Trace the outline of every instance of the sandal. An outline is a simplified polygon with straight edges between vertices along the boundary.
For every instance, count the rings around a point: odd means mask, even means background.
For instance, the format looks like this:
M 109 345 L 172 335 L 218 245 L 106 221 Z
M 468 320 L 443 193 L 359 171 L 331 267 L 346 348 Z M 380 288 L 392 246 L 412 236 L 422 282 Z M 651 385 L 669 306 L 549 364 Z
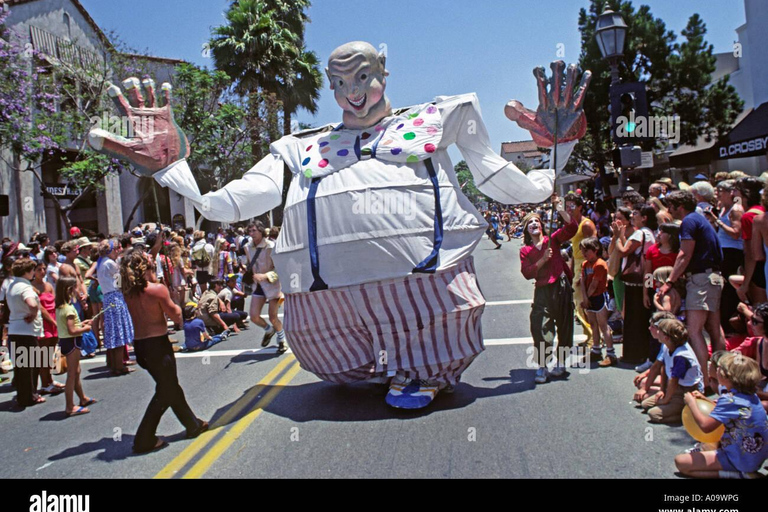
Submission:
M 131 450 L 136 454 L 147 454 L 156 451 L 160 450 L 168 446 L 168 443 L 164 440 L 159 437 L 155 446 L 148 449 L 138 449 L 134 446 Z
M 70 417 L 75 416 L 87 414 L 91 411 L 85 407 L 80 406 L 71 412 L 66 412 L 65 410 L 66 417 Z
M 98 402 L 99 401 L 93 398 L 89 398 L 85 403 L 81 403 L 80 406 L 81 407 L 86 407 L 94 404 Z

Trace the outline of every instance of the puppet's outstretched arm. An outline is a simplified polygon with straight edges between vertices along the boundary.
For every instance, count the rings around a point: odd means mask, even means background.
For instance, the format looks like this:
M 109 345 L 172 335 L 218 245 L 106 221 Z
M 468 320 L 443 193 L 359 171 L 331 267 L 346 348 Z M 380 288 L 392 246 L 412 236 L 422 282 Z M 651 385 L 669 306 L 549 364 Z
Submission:
M 190 151 L 186 136 L 174 119 L 171 103 L 171 86 L 167 82 L 161 86 L 163 102 L 156 100 L 154 80 L 146 79 L 140 85 L 138 78 L 130 78 L 122 82 L 127 91 L 129 100 L 124 97 L 119 87 L 111 85 L 108 91 L 120 114 L 129 118 L 134 135 L 130 139 L 108 132 L 102 127 L 94 128 L 89 132 L 88 141 L 91 147 L 98 151 L 114 157 L 128 160 L 142 175 L 154 177 L 159 183 L 190 199 L 198 210 L 208 219 L 227 222 L 233 222 L 257 216 L 279 205 L 283 184 L 283 161 L 279 156 L 269 155 L 251 169 L 240 179 L 234 180 L 221 189 L 202 195 L 185 160 Z

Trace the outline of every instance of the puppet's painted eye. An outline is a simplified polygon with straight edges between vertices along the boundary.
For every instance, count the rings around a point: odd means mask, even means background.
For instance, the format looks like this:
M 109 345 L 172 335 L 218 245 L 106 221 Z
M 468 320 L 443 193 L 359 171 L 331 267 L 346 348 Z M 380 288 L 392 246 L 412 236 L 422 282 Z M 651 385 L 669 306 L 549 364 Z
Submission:
M 365 81 L 367 79 L 367 75 L 366 74 L 362 74 L 360 78 L 361 80 Z

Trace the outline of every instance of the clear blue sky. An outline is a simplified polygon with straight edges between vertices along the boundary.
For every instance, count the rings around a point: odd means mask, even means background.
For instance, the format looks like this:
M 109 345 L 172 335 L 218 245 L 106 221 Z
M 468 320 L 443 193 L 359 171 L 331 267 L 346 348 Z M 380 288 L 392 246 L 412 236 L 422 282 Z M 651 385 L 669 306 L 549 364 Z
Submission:
M 335 47 L 348 41 L 363 40 L 378 46 L 386 43 L 389 74 L 387 93 L 395 108 L 432 100 L 435 96 L 474 92 L 478 94 L 494 150 L 499 151 L 501 141 L 530 139 L 529 135 L 503 116 L 503 107 L 509 99 L 518 99 L 530 108 L 536 109 L 536 87 L 531 71 L 537 65 L 547 66 L 556 56 L 557 44 L 565 44 L 565 62 L 576 62 L 581 48 L 577 24 L 579 8 L 589 6 L 588 0 L 446 0 L 429 2 L 409 0 L 315 0 L 309 12 L 311 20 L 306 32 L 307 45 L 324 62 Z M 103 30 L 115 30 L 127 44 L 154 55 L 181 59 L 212 68 L 212 61 L 203 57 L 202 46 L 209 38 L 211 28 L 224 23 L 223 13 L 230 2 L 223 0 L 136 0 L 126 3 L 98 0 L 79 0 Z M 691 14 L 698 12 L 708 27 L 707 38 L 717 52 L 730 51 L 736 38 L 735 29 L 746 21 L 742 0 L 647 0 L 634 6 L 649 5 L 653 14 L 663 20 L 679 36 Z M 319 113 L 314 117 L 303 113 L 298 116 L 300 121 L 318 125 L 340 121 L 340 112 L 326 83 L 319 104 Z

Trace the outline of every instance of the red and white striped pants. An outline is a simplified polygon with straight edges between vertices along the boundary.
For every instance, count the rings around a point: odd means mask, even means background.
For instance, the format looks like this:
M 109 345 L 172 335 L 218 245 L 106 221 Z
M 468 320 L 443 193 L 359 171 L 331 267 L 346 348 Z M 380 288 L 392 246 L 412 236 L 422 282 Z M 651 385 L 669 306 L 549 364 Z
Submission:
M 470 257 L 451 268 L 431 274 L 414 274 L 404 277 L 313 292 L 286 294 L 284 327 L 290 346 L 302 367 L 324 380 L 339 383 L 355 382 L 394 372 L 409 377 L 453 384 L 457 383 L 461 374 L 483 349 L 481 319 L 485 301 L 477 282 L 473 261 Z

